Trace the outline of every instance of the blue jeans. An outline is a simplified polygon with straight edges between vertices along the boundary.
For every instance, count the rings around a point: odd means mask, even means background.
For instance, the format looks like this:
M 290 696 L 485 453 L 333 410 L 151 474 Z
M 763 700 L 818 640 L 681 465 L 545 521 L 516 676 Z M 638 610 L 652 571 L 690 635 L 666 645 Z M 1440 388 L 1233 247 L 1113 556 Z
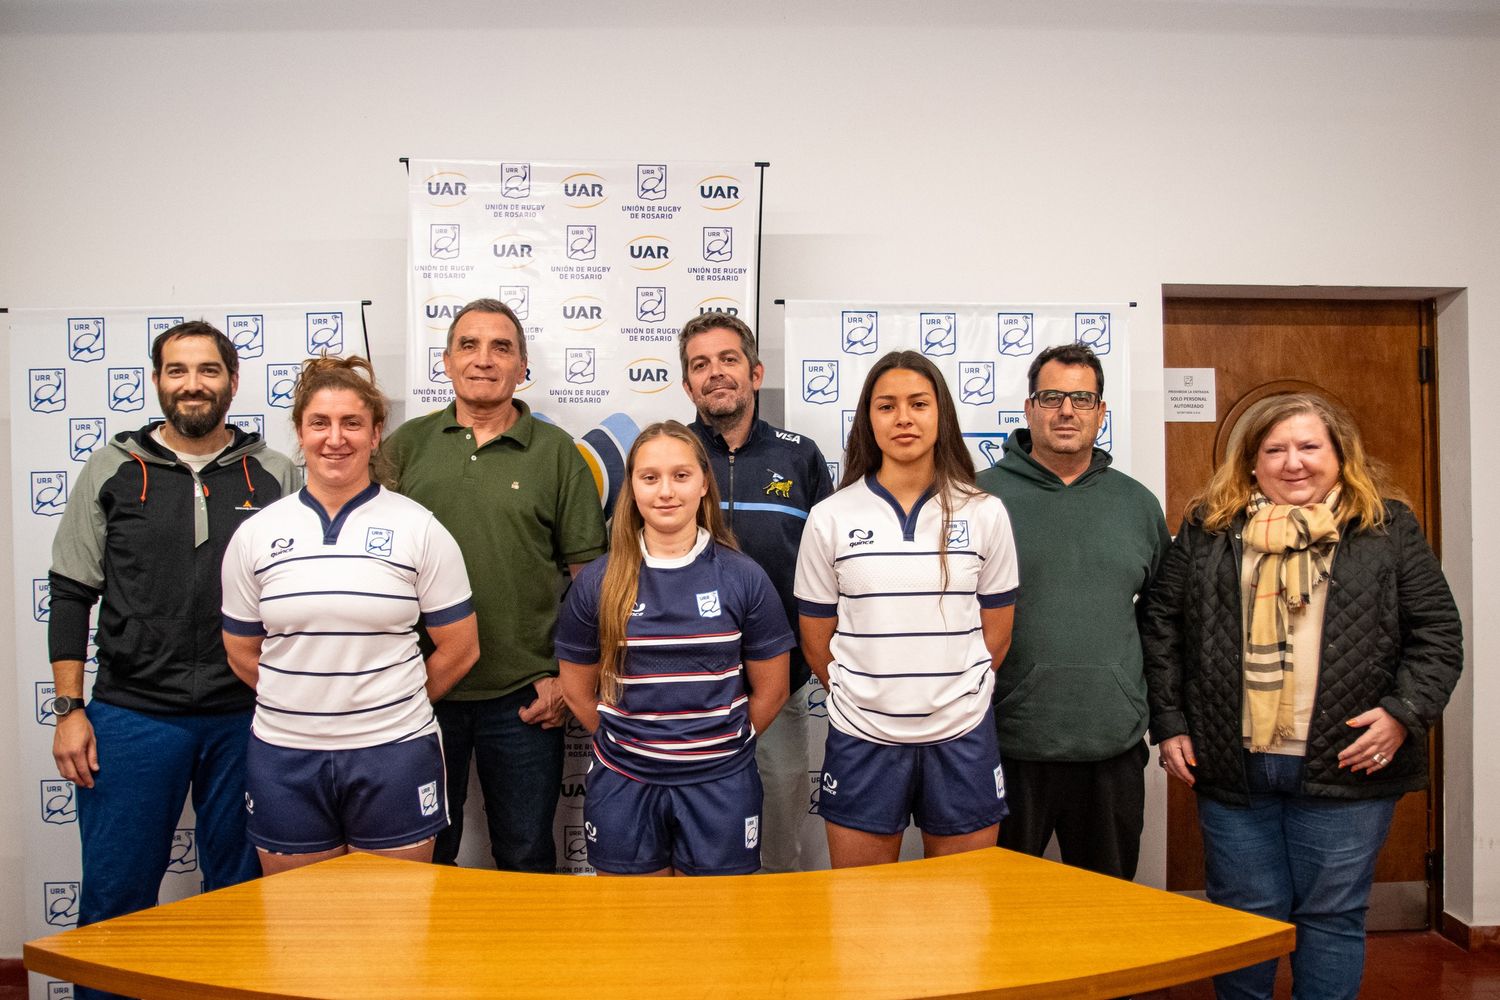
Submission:
M 436 836 L 434 862 L 454 865 L 461 842 L 471 754 L 477 769 L 491 842 L 491 851 L 497 870 L 550 873 L 557 871 L 553 826 L 562 780 L 564 745 L 564 728 L 545 729 L 522 722 L 517 712 L 537 698 L 535 687 L 529 686 L 495 699 L 471 701 L 442 700 L 434 705 L 443 740 L 451 825 Z
M 1251 804 L 1247 807 L 1228 806 L 1199 795 L 1197 804 L 1204 841 L 1207 896 L 1212 902 L 1295 924 L 1297 949 L 1291 955 L 1295 1000 L 1353 1000 L 1359 993 L 1364 961 L 1365 919 L 1377 855 L 1386 837 L 1397 798 L 1345 800 L 1299 795 L 1303 765 L 1302 757 L 1244 753 Z M 1224 1000 L 1272 997 L 1277 961 L 1271 960 L 1214 978 L 1217 995 Z
M 95 733 L 99 764 L 93 789 L 76 789 L 83 866 L 78 925 L 83 926 L 156 905 L 185 800 L 190 789 L 196 818 L 196 847 L 205 892 L 253 879 L 261 874 L 258 859 L 245 834 L 245 757 L 252 712 L 194 715 L 155 715 L 94 701 L 85 710 Z M 95 1000 L 115 995 L 79 986 L 74 993 L 76 1000 Z

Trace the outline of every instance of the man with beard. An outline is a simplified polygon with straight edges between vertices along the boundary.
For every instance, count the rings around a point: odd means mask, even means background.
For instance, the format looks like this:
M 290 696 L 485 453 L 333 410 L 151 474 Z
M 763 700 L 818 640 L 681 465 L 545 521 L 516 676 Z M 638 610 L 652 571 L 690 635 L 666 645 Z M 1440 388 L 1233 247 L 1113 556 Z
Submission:
M 723 313 L 704 313 L 687 322 L 678 337 L 684 388 L 699 416 L 690 426 L 705 445 L 718 485 L 725 516 L 743 551 L 762 567 L 773 582 L 798 645 L 791 650 L 789 696 L 774 723 L 757 739 L 757 763 L 765 791 L 761 839 L 763 870 L 777 873 L 800 869 L 799 826 L 808 802 L 808 700 L 813 681 L 801 648 L 793 586 L 799 545 L 811 506 L 833 493 L 828 467 L 815 441 L 772 426 L 756 416 L 756 395 L 765 377 L 753 331 L 737 317 Z
M 54 755 L 61 777 L 76 784 L 83 871 L 79 923 L 85 925 L 155 905 L 184 801 L 191 788 L 204 889 L 209 891 L 250 879 L 260 868 L 245 834 L 244 761 L 255 694 L 231 674 L 222 644 L 220 562 L 232 534 L 248 517 L 297 487 L 290 459 L 267 448 L 261 438 L 224 423 L 238 384 L 238 356 L 226 335 L 204 321 L 176 325 L 158 336 L 152 346 L 153 380 L 165 422 L 118 434 L 90 457 L 71 494 L 53 544 L 49 644 L 56 689 Z M 89 704 L 82 702 L 90 610 L 101 601 L 96 637 L 98 670 Z M 109 996 L 80 987 L 75 997 Z

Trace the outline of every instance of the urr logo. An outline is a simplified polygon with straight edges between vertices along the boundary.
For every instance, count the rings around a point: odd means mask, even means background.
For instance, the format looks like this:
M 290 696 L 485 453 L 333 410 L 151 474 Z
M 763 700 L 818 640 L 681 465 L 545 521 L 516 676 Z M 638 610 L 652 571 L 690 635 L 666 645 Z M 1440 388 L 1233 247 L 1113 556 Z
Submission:
M 63 513 L 67 498 L 67 474 L 63 471 L 30 472 L 31 492 L 31 508 L 33 513 L 44 516 L 58 516 Z
M 644 201 L 659 201 L 665 199 L 667 192 L 667 166 L 663 164 L 637 164 L 637 197 Z
M 719 263 L 732 261 L 733 255 L 733 229 L 729 227 L 704 227 L 702 233 L 702 252 L 704 261 Z
M 51 681 L 44 681 L 35 683 L 36 713 L 36 721 L 39 725 L 56 726 L 57 722 L 53 709 L 52 703 L 56 696 L 55 683 Z
M 226 419 L 228 424 L 237 427 L 248 434 L 256 434 L 264 438 L 265 430 L 265 419 L 263 414 L 237 415 L 229 414 Z
M 58 412 L 66 407 L 66 372 L 61 367 L 52 369 L 29 369 L 29 406 L 32 411 L 42 413 Z
M 597 251 L 597 227 L 593 225 L 568 225 L 566 232 L 566 250 L 568 259 L 584 261 L 595 259 Z
M 565 353 L 565 381 L 571 384 L 588 384 L 594 382 L 596 375 L 595 350 L 591 348 L 566 348 Z
M 453 171 L 440 171 L 428 176 L 425 180 L 426 193 L 431 205 L 444 208 L 455 207 L 467 201 L 469 195 L 467 189 L 468 184 L 466 175 Z
M 569 330 L 583 332 L 593 330 L 603 325 L 605 321 L 604 317 L 603 300 L 593 296 L 575 296 L 564 301 L 561 306 L 562 316 Z
M 529 267 L 535 260 L 534 246 L 518 234 L 512 233 L 497 238 L 492 244 L 492 254 L 501 261 L 501 266 L 514 269 Z
M 292 407 L 295 386 L 300 373 L 301 366 L 297 364 L 269 364 L 266 369 L 266 398 L 269 406 L 288 409 Z
M 633 391 L 640 394 L 654 394 L 668 387 L 671 381 L 669 368 L 663 360 L 656 358 L 643 358 L 630 362 L 627 368 L 627 375 Z
M 939 313 L 930 313 L 924 312 L 919 314 L 920 349 L 923 354 L 930 356 L 952 356 L 956 349 L 956 314 L 951 312 Z
M 499 297 L 501 301 L 512 309 L 518 319 L 524 320 L 529 317 L 529 285 L 500 285 L 499 290 Z
M 995 403 L 995 362 L 978 362 L 966 361 L 959 363 L 960 402 L 972 405 L 986 405 Z
M 394 533 L 392 529 L 371 526 L 367 530 L 366 549 L 370 554 L 389 559 L 393 553 L 393 547 Z
M 580 172 L 565 177 L 562 182 L 563 194 L 570 207 L 577 209 L 584 209 L 596 207 L 607 200 L 602 176 L 591 172 Z
M 846 310 L 841 312 L 842 320 L 842 350 L 846 353 L 856 355 L 874 354 L 878 348 L 878 312 L 873 310 Z
M 1112 419 L 1113 413 L 1107 411 L 1102 422 L 1094 443 L 1096 447 L 1106 451 L 1112 451 Z
M 584 829 L 581 825 L 565 825 L 564 830 L 565 859 L 571 862 L 587 863 L 587 843 L 585 838 Z
M 638 270 L 651 271 L 662 269 L 671 263 L 670 248 L 670 241 L 664 237 L 656 235 L 643 235 L 631 239 L 627 245 L 632 267 Z
M 46 623 L 50 621 L 50 579 L 37 578 L 33 581 L 33 616 L 36 621 Z
M 343 312 L 312 312 L 306 314 L 307 347 L 309 355 L 316 356 L 323 354 L 332 355 L 342 354 L 344 350 L 344 340 L 342 330 Z
M 184 317 L 180 316 L 170 317 L 150 317 L 146 320 L 147 344 L 147 353 L 149 354 L 156 338 L 171 328 L 184 322 Z
M 48 925 L 60 927 L 73 927 L 77 925 L 80 882 L 45 882 L 43 887 L 44 893 L 44 919 Z
M 947 522 L 945 528 L 946 542 L 949 547 L 967 547 L 970 543 L 969 524 L 966 518 Z
M 91 318 L 71 318 L 67 319 L 68 337 L 68 355 L 70 360 L 81 362 L 95 362 L 105 359 L 105 321 L 101 316 Z
M 636 290 L 637 318 L 640 322 L 659 323 L 666 320 L 666 288 L 662 286 L 638 286 Z
M 531 194 L 531 163 L 501 163 L 501 197 L 512 200 L 528 199 Z
M 698 192 L 705 208 L 716 211 L 724 211 L 737 207 L 742 201 L 738 178 L 727 175 L 711 175 L 698 181 Z
M 1105 355 L 1111 351 L 1111 314 L 1107 312 L 1075 313 L 1075 341 L 1079 344 L 1091 348 L 1096 355 Z
M 1001 355 L 1013 357 L 1028 356 L 1034 352 L 1034 318 L 1031 312 L 1001 312 L 997 314 L 998 338 L 998 350 Z
M 804 401 L 816 404 L 826 404 L 835 402 L 839 399 L 838 362 L 834 360 L 803 360 L 802 365 L 802 394 Z
M 73 984 L 65 982 L 48 980 L 45 1000 L 74 1000 Z
M 108 409 L 119 412 L 131 412 L 143 410 L 145 400 L 145 376 L 143 366 L 133 368 L 111 368 L 107 370 Z
M 457 259 L 460 254 L 461 225 L 452 223 L 440 224 L 430 224 L 430 241 L 429 252 L 431 258 L 446 260 Z
M 226 316 L 226 334 L 234 345 L 237 355 L 242 359 L 261 357 L 264 352 L 264 317 L 260 314 L 246 314 Z
M 77 820 L 74 782 L 58 779 L 48 779 L 40 781 L 41 818 L 46 823 L 58 825 L 73 823 Z
M 443 360 L 444 348 L 432 347 L 429 351 L 429 382 L 436 385 L 451 385 L 453 380 L 448 376 Z
M 199 866 L 196 849 L 196 836 L 194 828 L 180 828 L 175 830 L 170 849 L 167 871 L 180 874 L 197 871 Z
M 85 462 L 103 444 L 106 433 L 105 419 L 101 417 L 94 418 L 69 418 L 69 450 L 71 459 L 76 462 Z

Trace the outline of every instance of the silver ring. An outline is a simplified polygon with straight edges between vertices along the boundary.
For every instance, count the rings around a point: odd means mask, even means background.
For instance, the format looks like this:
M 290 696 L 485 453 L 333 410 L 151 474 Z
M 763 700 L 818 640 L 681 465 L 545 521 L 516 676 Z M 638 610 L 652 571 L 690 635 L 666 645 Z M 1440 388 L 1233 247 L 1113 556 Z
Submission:
M 1377 752 L 1372 755 L 1372 760 L 1378 765 L 1383 767 L 1389 763 L 1389 759 L 1379 752 Z

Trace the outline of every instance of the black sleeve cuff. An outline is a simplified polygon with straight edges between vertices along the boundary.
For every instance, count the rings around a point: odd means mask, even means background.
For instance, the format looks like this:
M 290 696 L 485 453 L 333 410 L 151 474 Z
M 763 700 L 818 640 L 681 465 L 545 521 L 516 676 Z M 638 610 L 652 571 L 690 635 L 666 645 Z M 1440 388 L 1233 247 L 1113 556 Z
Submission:
M 100 595 L 98 591 L 54 572 L 49 574 L 50 606 L 48 617 L 48 634 L 49 660 L 53 662 L 68 660 L 86 661 L 90 611 Z

